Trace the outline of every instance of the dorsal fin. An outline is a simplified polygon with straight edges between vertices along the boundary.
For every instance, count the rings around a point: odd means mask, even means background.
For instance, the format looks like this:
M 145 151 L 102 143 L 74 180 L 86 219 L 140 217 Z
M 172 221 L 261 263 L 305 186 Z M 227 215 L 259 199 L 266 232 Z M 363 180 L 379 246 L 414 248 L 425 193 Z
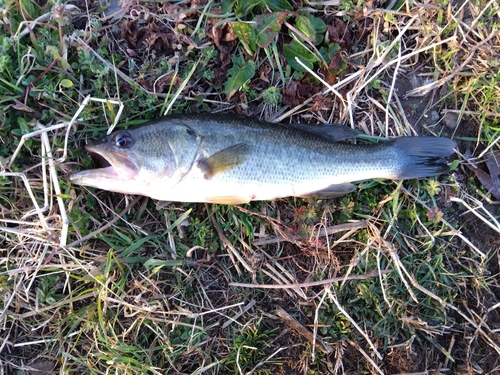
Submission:
M 336 142 L 348 139 L 355 138 L 361 133 L 349 127 L 341 125 L 323 124 L 314 125 L 296 124 L 286 124 L 286 126 L 300 130 L 308 133 L 313 134 L 325 140 L 332 142 Z

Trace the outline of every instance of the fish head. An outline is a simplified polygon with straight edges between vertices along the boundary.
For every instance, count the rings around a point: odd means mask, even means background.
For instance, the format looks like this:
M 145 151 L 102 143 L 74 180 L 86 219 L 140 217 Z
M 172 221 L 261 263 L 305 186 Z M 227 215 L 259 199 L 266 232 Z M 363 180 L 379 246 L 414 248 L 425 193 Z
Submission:
M 69 177 L 70 181 L 75 184 L 84 185 L 122 193 L 147 195 L 150 185 L 160 183 L 168 185 L 168 181 L 172 180 L 171 185 L 179 178 L 178 174 L 179 167 L 172 146 L 172 140 L 169 132 L 161 131 L 156 127 L 145 127 L 115 132 L 96 142 L 89 143 L 85 147 L 87 151 L 102 167 L 94 169 L 80 171 L 71 173 Z

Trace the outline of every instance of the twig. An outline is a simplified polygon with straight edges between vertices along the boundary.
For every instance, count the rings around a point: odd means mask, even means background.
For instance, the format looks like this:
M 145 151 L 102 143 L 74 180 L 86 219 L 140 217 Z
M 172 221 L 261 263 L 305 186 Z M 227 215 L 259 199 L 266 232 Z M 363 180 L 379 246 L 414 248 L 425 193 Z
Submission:
M 450 228 L 450 231 L 456 235 L 463 241 L 473 250 L 478 254 L 480 255 L 482 259 L 486 259 L 486 255 L 467 239 L 460 231 L 456 229 L 447 221 L 441 217 L 441 218 L 438 219 L 443 223 L 449 228 Z M 401 190 L 406 194 L 410 196 L 416 201 L 420 203 L 428 212 L 432 209 L 429 206 L 418 197 L 413 194 L 408 190 L 402 186 L 401 185 Z
M 252 269 L 241 255 L 235 248 L 227 238 L 222 231 L 219 226 L 213 214 L 209 217 L 212 222 L 220 238 L 226 247 L 230 250 L 230 254 L 234 255 L 238 260 L 250 273 L 254 274 L 254 270 L 252 270 Z M 237 271 L 240 275 L 241 273 L 236 263 L 234 263 Z
M 493 38 L 497 36 L 497 31 L 493 30 L 491 34 L 487 38 L 483 40 L 474 47 L 470 52 L 467 58 L 459 67 L 454 69 L 452 73 L 438 80 L 409 91 L 406 94 L 406 96 L 424 96 L 433 89 L 440 87 L 453 78 L 459 74 L 469 63 L 475 56 L 477 50 L 481 47 L 489 42 Z
M 379 374 L 383 375 L 385 374 L 380 368 L 367 353 L 363 350 L 361 348 L 358 344 L 351 340 L 347 340 L 347 342 L 358 350 L 372 366 L 376 369 Z
M 361 329 L 361 328 L 356 322 L 341 305 L 337 299 L 334 290 L 333 292 L 330 287 L 327 291 L 330 296 L 331 301 L 333 301 L 336 306 L 340 311 L 353 325 L 356 329 L 365 339 L 368 343 L 379 360 L 382 360 L 382 355 L 378 351 L 375 346 L 366 332 Z M 372 362 L 382 375 L 384 375 L 377 366 Z
M 315 236 L 322 237 L 336 233 L 353 230 L 361 229 L 366 228 L 367 224 L 365 220 L 360 221 L 356 222 L 337 225 L 330 227 L 325 228 L 321 228 Z M 289 234 L 285 237 L 280 235 L 275 236 L 271 236 L 263 238 L 253 241 L 252 245 L 265 245 L 285 241 L 293 241 L 301 238 L 301 236 L 294 234 Z
M 369 272 L 362 275 L 356 275 L 340 277 L 331 278 L 318 281 L 302 283 L 280 285 L 260 284 L 253 284 L 239 283 L 233 282 L 229 283 L 230 286 L 250 288 L 275 289 L 284 289 L 303 288 L 324 285 L 346 280 L 362 280 L 378 276 L 380 274 L 384 275 L 393 271 L 389 270 L 383 270 L 379 273 L 378 269 Z
M 284 310 L 281 307 L 277 306 L 276 311 L 277 315 L 286 322 L 287 325 L 298 333 L 302 336 L 306 338 L 308 342 L 315 343 L 315 346 L 324 353 L 329 354 L 334 350 L 320 339 L 316 337 L 315 339 L 312 332 L 301 324 L 294 318 L 291 316 Z

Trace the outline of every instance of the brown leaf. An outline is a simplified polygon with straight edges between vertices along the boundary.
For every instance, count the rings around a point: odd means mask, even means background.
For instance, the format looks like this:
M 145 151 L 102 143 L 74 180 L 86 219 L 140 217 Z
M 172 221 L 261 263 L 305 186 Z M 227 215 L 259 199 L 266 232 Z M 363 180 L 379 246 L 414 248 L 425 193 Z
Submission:
M 490 153 L 486 161 L 486 165 L 490 174 L 480 169 L 470 168 L 474 173 L 479 180 L 488 191 L 489 192 L 498 199 L 500 199 L 500 153 Z
M 282 100 L 283 104 L 292 107 L 294 107 L 300 104 L 303 100 L 297 97 L 297 88 L 298 84 L 296 81 L 292 81 L 288 83 L 287 83 L 283 91 L 283 96 Z
M 429 221 L 437 222 L 443 217 L 443 213 L 442 211 L 435 207 L 431 207 L 429 211 L 427 211 L 426 215 Z
M 260 79 L 264 81 L 265 82 L 270 83 L 269 78 L 271 75 L 271 73 L 272 69 L 270 64 L 269 61 L 265 60 L 264 63 L 261 64 L 258 70 Z
M 138 83 L 148 91 L 151 92 L 153 91 L 153 84 L 150 82 L 144 79 L 140 79 L 139 78 Z
M 194 41 L 186 35 L 181 33 L 180 33 L 178 34 L 177 35 L 178 39 L 183 43 L 188 45 L 192 45 L 193 46 L 198 47 Z
M 314 112 L 319 112 L 323 110 L 327 110 L 332 108 L 332 99 L 330 98 L 319 95 L 318 95 L 313 98 L 313 105 L 311 109 Z
M 143 27 L 138 31 L 137 36 L 138 44 L 140 43 L 144 45 L 148 49 L 154 48 L 157 52 L 170 50 L 172 45 L 175 40 L 175 37 L 173 33 L 162 32 L 160 31 L 156 32 L 151 29 L 157 29 L 157 27 Z
M 178 89 L 182 85 L 183 81 L 181 77 L 177 76 L 174 80 L 175 72 L 172 71 L 167 74 L 160 77 L 153 82 L 148 81 L 144 79 L 141 79 L 138 81 L 140 85 L 142 85 L 146 90 L 157 93 L 160 93 L 164 92 L 166 87 L 173 86 L 174 90 Z M 186 85 L 183 90 L 184 94 L 188 89 L 188 85 Z
M 341 60 L 340 53 L 337 53 L 332 59 L 329 64 L 329 69 L 335 70 L 339 70 L 341 67 Z
M 303 98 L 303 99 L 312 97 L 314 95 L 320 91 L 321 91 L 321 86 L 311 85 L 313 84 L 303 83 L 301 82 L 298 86 L 298 88 L 297 93 L 299 97 Z
M 167 74 L 161 77 L 155 81 L 154 86 L 156 92 L 159 93 L 163 92 L 165 87 L 167 87 L 171 85 L 172 84 L 175 90 L 176 89 L 177 90 L 182 84 L 183 83 L 183 79 L 178 75 L 176 77 L 174 71 L 172 71 Z M 183 90 L 182 92 L 184 93 L 188 90 L 188 85 L 186 85 Z
M 20 110 L 25 112 L 32 113 L 34 112 L 34 110 L 25 104 L 19 101 L 15 100 L 15 104 L 11 106 L 13 107 L 11 108 L 17 109 L 15 110 Z
M 333 73 L 330 69 L 321 69 L 321 74 L 322 72 L 325 81 L 331 85 L 334 85 L 336 81 L 337 74 Z
M 232 44 L 237 38 L 231 26 L 227 23 L 219 26 L 213 26 L 209 35 L 213 40 L 216 46 L 220 53 L 220 59 L 223 66 L 228 66 L 231 62 L 231 57 L 229 52 L 232 48 Z
M 332 25 L 327 26 L 328 30 L 329 38 L 330 42 L 338 44 L 341 48 L 345 50 L 349 50 L 351 46 L 351 31 L 343 21 L 339 18 L 335 18 Z
M 226 23 L 222 25 L 222 32 L 223 30 L 222 36 L 222 40 L 225 42 L 232 42 L 236 40 L 237 40 L 237 36 L 234 31 L 230 23 Z
M 123 22 L 122 27 L 122 37 L 126 42 L 129 48 L 133 49 L 137 48 L 137 32 L 136 23 L 133 21 L 129 22 Z
M 169 20 L 171 20 L 177 23 L 181 22 L 187 17 L 187 13 L 185 11 L 185 7 L 182 7 L 178 5 L 166 5 L 169 3 L 164 3 L 164 9 L 169 16 Z
M 289 106 L 294 107 L 304 102 L 304 100 L 311 97 L 320 91 L 322 87 L 317 86 L 304 82 L 290 81 L 285 87 L 283 91 L 283 104 Z
M 226 81 L 228 75 L 229 63 L 225 64 L 224 64 L 216 69 L 213 70 L 214 74 L 214 80 L 212 80 L 216 83 L 222 83 Z
M 191 0 L 190 4 L 191 6 L 191 8 L 195 8 L 205 6 L 207 3 L 208 5 L 208 0 Z

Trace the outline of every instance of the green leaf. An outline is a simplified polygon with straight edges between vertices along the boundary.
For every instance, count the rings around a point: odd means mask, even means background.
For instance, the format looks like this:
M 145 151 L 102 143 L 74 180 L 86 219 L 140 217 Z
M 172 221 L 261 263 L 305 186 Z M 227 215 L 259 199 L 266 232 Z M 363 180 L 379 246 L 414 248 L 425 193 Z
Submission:
M 21 130 L 22 135 L 26 135 L 26 134 L 30 133 L 30 129 L 28 125 L 28 124 L 24 118 L 19 117 L 18 120 L 18 124 Z
M 460 164 L 460 160 L 456 159 L 458 160 L 454 160 L 450 165 L 450 170 L 452 171 L 458 168 L 459 164 Z
M 238 0 L 236 3 L 235 13 L 241 17 L 243 17 L 251 12 L 252 9 L 259 5 L 259 1 L 251 0 Z
M 255 30 L 250 24 L 243 22 L 236 22 L 231 25 L 236 35 L 248 54 L 253 56 L 256 50 L 256 39 L 257 39 L 256 35 Z
M 292 12 L 293 8 L 287 0 L 261 0 L 262 5 L 266 7 L 267 7 L 273 11 L 281 11 L 288 10 Z
M 73 82 L 71 80 L 67 79 L 62 79 L 59 84 L 61 86 L 65 88 L 71 88 L 73 86 Z
M 304 36 L 317 46 L 323 41 L 323 36 L 326 30 L 326 26 L 323 20 L 319 18 L 315 17 L 308 13 L 304 13 L 297 16 L 295 20 L 295 25 L 299 31 L 301 31 Z
M 314 28 L 316 32 L 316 45 L 318 45 L 322 43 L 326 29 L 326 25 L 322 19 L 315 17 L 310 14 L 308 14 L 308 18 L 310 19 L 311 23 Z
M 289 44 L 283 45 L 283 53 L 289 65 L 296 70 L 302 72 L 306 71 L 295 59 L 295 57 L 299 58 L 309 69 L 313 69 L 315 63 L 319 61 L 319 58 L 298 42 L 294 40 Z
M 347 68 L 347 64 L 341 57 L 338 53 L 340 52 L 341 48 L 338 44 L 334 43 L 328 45 L 328 49 L 324 47 L 320 47 L 320 52 L 325 63 L 328 69 L 333 72 L 337 73 Z
M 310 14 L 307 14 L 307 16 L 310 20 L 310 21 L 314 28 L 317 33 L 320 34 L 324 33 L 326 30 L 326 25 L 322 19 L 320 18 L 315 17 Z
M 251 60 L 244 62 L 244 58 L 241 56 L 236 56 L 232 58 L 233 65 L 228 71 L 229 77 L 225 84 L 225 92 L 228 100 L 249 80 L 253 77 L 255 73 L 256 67 L 255 63 Z
M 254 27 L 256 31 L 257 39 L 257 43 L 261 48 L 265 48 L 270 45 L 281 29 L 282 25 L 284 21 L 287 16 L 287 12 L 276 12 L 271 14 L 264 14 L 256 16 L 254 19 L 255 22 Z
M 46 51 L 47 51 L 52 54 L 53 57 L 57 59 L 60 59 L 61 57 L 57 48 L 51 45 L 47 45 L 49 46 L 46 46 Z
M 314 27 L 309 17 L 302 15 L 300 15 L 296 17 L 295 21 L 295 25 L 299 31 L 301 31 L 304 36 L 309 39 L 312 43 L 316 44 L 316 32 Z

